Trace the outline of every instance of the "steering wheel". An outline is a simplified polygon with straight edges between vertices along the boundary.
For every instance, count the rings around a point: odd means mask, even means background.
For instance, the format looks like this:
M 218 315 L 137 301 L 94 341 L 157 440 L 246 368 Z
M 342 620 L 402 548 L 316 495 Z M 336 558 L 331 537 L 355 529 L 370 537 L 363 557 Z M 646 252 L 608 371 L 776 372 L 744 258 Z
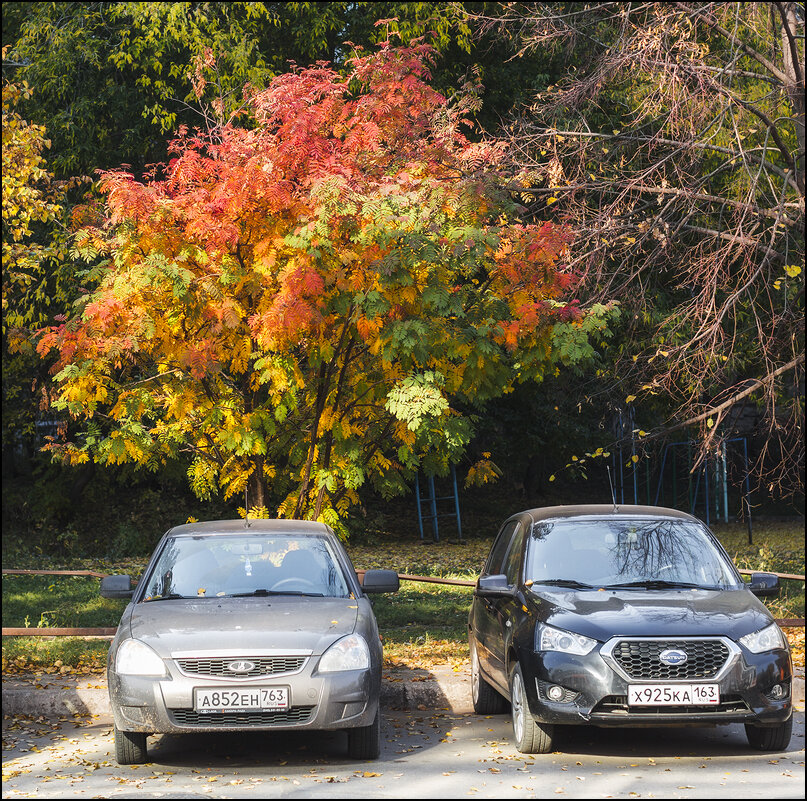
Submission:
M 277 582 L 271 589 L 273 591 L 282 590 L 286 586 L 291 585 L 298 589 L 301 584 L 305 587 L 313 589 L 317 589 L 317 585 L 308 579 L 295 577 L 288 577 Z

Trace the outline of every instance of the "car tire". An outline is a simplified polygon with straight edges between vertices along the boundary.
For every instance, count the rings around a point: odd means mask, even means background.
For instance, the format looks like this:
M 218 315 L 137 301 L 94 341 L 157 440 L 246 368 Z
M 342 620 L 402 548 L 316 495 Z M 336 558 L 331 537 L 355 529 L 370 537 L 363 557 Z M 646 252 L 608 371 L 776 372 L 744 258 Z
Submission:
M 114 725 L 114 739 L 116 759 L 119 765 L 142 764 L 147 761 L 147 749 L 146 744 L 147 734 L 140 732 L 128 732 L 120 730 Z
M 517 662 L 510 674 L 511 706 L 511 711 L 515 744 L 518 751 L 526 754 L 547 753 L 552 750 L 554 735 L 554 726 L 550 724 L 541 724 L 534 720 L 529 708 L 523 678 L 520 666 Z
M 347 730 L 348 740 L 348 754 L 350 758 L 364 761 L 378 759 L 381 750 L 380 729 L 380 714 L 378 710 L 373 721 L 369 726 L 358 727 Z
M 491 686 L 481 675 L 474 637 L 469 635 L 469 644 L 471 667 L 471 688 L 473 708 L 477 714 L 499 714 L 507 711 L 507 700 Z
M 792 714 L 788 720 L 775 726 L 768 727 L 745 724 L 746 736 L 751 747 L 757 750 L 766 751 L 782 751 L 786 750 L 791 740 L 793 720 Z

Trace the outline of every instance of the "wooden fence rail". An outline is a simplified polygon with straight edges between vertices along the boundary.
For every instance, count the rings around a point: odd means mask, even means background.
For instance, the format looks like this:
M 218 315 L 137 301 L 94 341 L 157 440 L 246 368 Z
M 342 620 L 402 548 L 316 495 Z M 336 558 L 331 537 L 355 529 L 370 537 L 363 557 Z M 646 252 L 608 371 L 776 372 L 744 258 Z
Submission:
M 48 628 L 2 627 L 2 636 L 71 636 L 111 638 L 116 633 L 116 628 Z M 108 574 L 85 570 L 72 571 L 62 570 L 36 570 L 2 569 L 2 574 L 19 575 L 67 575 L 88 576 L 102 578 Z M 472 587 L 476 586 L 476 581 L 471 580 L 402 574 L 398 574 L 400 580 L 429 583 Z M 805 627 L 805 618 L 785 618 L 775 620 L 781 627 Z M 776 573 L 779 578 L 805 581 L 805 575 Z M 359 580 L 363 579 L 365 570 L 356 570 Z M 759 571 L 739 570 L 743 575 Z

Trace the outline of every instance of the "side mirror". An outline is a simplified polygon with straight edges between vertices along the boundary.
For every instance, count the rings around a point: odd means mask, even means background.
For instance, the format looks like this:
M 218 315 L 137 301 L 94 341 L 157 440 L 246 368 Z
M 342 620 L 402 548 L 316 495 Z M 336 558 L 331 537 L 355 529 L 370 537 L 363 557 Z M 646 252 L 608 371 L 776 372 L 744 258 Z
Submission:
M 508 595 L 512 594 L 512 588 L 508 583 L 507 578 L 505 574 L 494 574 L 490 575 L 482 576 L 478 579 L 477 592 L 481 595 Z
M 125 575 L 109 575 L 101 579 L 100 588 L 100 595 L 105 598 L 119 599 L 124 598 L 131 598 L 134 592 L 131 582 L 131 576 Z
M 747 587 L 754 594 L 759 597 L 773 597 L 778 596 L 780 589 L 779 577 L 774 574 L 761 572 L 755 572 L 751 574 L 751 580 Z
M 362 588 L 365 593 L 390 593 L 399 591 L 399 578 L 397 573 L 393 570 L 379 569 L 372 569 L 365 572 L 362 583 Z

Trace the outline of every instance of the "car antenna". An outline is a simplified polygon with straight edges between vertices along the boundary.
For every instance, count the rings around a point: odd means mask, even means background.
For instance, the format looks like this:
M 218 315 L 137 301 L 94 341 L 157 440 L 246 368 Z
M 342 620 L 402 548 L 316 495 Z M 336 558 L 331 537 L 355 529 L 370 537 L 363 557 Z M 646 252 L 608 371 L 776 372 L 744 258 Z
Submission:
M 250 526 L 248 515 L 249 514 L 248 499 L 248 488 L 245 484 L 245 528 L 249 528 Z
M 611 475 L 610 466 L 606 464 L 606 468 L 608 473 L 609 482 L 612 496 L 613 507 L 614 506 L 613 512 L 616 513 L 618 512 L 618 507 L 616 502 L 616 498 L 615 491 Z

